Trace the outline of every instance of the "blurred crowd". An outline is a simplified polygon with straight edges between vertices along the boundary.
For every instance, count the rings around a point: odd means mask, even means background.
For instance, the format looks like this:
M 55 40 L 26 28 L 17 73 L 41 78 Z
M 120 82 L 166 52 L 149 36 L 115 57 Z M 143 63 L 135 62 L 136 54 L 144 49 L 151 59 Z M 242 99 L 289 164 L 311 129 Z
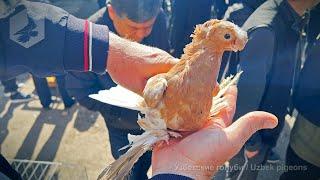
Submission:
M 236 166 L 245 167 L 237 170 L 231 168 L 227 175 L 226 179 L 257 179 L 258 169 L 245 168 L 262 165 L 266 163 L 279 163 L 280 157 L 274 150 L 285 122 L 286 115 L 292 115 L 293 111 L 298 112 L 295 123 L 290 136 L 290 140 L 286 154 L 286 164 L 289 168 L 279 179 L 320 179 L 320 119 L 318 115 L 320 108 L 320 76 L 316 74 L 320 64 L 320 0 L 164 0 L 152 0 L 161 2 L 161 7 L 156 3 L 150 3 L 150 0 L 140 0 L 138 4 L 129 0 L 98 0 L 97 5 L 100 9 L 93 13 L 88 20 L 97 24 L 107 25 L 111 31 L 120 36 L 143 44 L 163 49 L 178 58 L 182 55 L 185 45 L 191 42 L 191 35 L 196 25 L 203 23 L 212 18 L 225 19 L 238 25 L 248 32 L 249 40 L 244 50 L 240 52 L 228 52 L 224 54 L 219 76 L 220 80 L 241 70 L 245 71 L 238 84 L 238 100 L 235 120 L 249 112 L 257 110 L 270 112 L 279 118 L 279 124 L 275 129 L 258 131 L 245 145 L 239 153 L 230 161 L 229 166 Z M 89 95 L 115 86 L 107 72 L 99 75 L 91 72 L 72 72 L 62 76 L 56 76 L 53 81 L 48 78 L 33 77 L 36 91 L 43 108 L 50 109 L 52 105 L 52 87 L 57 87 L 66 109 L 72 107 L 76 102 L 90 110 L 100 112 L 104 118 L 108 129 L 112 155 L 116 159 L 126 151 L 118 149 L 128 144 L 127 134 L 141 134 L 142 131 L 136 122 L 137 118 L 143 115 L 138 112 L 105 104 L 89 98 Z M 35 95 L 31 94 L 23 94 L 18 88 L 22 85 L 17 83 L 15 79 L 1 82 L 6 96 L 10 97 L 12 103 L 23 103 L 34 99 Z M 151 164 L 151 152 L 141 157 L 132 170 L 129 179 L 147 179 L 147 172 Z M 48 4 L 57 0 L 47 0 Z M 297 170 L 293 167 L 304 167 Z

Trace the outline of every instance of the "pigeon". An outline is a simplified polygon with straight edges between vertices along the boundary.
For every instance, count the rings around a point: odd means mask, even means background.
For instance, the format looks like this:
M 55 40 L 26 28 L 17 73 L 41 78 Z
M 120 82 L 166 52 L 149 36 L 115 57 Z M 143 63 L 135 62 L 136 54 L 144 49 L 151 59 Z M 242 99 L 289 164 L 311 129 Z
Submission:
M 204 127 L 212 117 L 218 114 L 222 109 L 229 106 L 223 96 L 229 87 L 236 84 L 242 72 L 225 79 L 218 85 L 217 78 L 219 72 L 222 56 L 225 51 L 239 51 L 244 48 L 248 40 L 247 33 L 234 24 L 228 21 L 212 19 L 202 24 L 196 26 L 192 36 L 192 42 L 184 47 L 184 53 L 181 57 L 179 62 L 175 65 L 166 73 L 157 74 L 148 80 L 141 96 L 119 85 L 108 90 L 101 91 L 97 94 L 90 95 L 91 98 L 113 105 L 139 111 L 146 115 L 137 121 L 139 125 L 145 132 L 141 135 L 134 136 L 129 134 L 128 137 L 130 144 L 122 149 L 128 148 L 127 152 L 112 163 L 101 173 L 98 179 L 125 179 L 129 173 L 134 164 L 146 151 L 151 150 L 154 145 L 161 142 L 168 142 L 170 138 L 177 138 L 181 137 L 180 132 L 194 132 Z

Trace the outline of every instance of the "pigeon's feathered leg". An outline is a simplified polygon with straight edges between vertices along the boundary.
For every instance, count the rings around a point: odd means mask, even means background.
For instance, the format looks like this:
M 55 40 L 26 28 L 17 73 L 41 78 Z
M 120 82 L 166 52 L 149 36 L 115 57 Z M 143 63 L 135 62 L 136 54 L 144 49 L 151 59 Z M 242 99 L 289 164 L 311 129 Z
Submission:
M 218 94 L 214 97 L 213 98 L 212 104 L 212 108 L 210 112 L 210 115 L 213 116 L 219 113 L 222 109 L 227 107 L 228 105 L 226 100 L 224 97 L 224 96 L 227 91 L 231 86 L 236 85 L 239 80 L 240 77 L 243 72 L 241 71 L 234 76 L 232 75 L 228 77 L 227 78 L 222 80 L 219 86 L 219 90 Z

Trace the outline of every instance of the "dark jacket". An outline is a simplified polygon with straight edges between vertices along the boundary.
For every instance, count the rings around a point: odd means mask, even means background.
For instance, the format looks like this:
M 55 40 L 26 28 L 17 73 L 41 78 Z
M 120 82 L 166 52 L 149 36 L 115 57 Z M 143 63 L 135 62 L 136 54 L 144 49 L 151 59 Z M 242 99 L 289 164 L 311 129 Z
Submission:
M 301 72 L 299 76 L 296 90 L 293 97 L 294 101 L 294 105 L 301 115 L 305 117 L 309 121 L 320 128 L 320 120 L 319 116 L 320 106 L 320 76 L 318 75 L 318 71 L 320 68 L 320 25 L 319 21 L 320 15 L 320 4 L 315 8 L 311 12 L 310 24 L 308 28 L 308 38 L 309 46 L 307 52 L 307 56 L 305 62 L 302 67 Z
M 226 12 L 224 18 L 225 19 L 232 22 L 241 27 L 249 17 L 259 6 L 263 4 L 266 0 L 244 0 L 240 3 L 236 3 L 229 7 Z
M 294 97 L 294 104 L 299 113 L 304 116 L 304 117 L 315 125 L 320 127 L 320 119 L 319 115 L 320 109 L 320 77 L 318 74 L 320 67 L 320 38 L 310 49 L 308 58 L 307 59 L 301 72 L 297 90 Z
M 2 44 L 0 62 L 2 79 L 8 79 L 24 72 L 30 72 L 39 76 L 46 76 L 50 75 L 63 74 L 67 71 L 93 71 L 99 73 L 105 72 L 108 47 L 108 27 L 94 24 L 92 26 L 93 29 L 92 34 L 88 33 L 84 33 L 86 29 L 90 27 L 86 21 L 75 17 L 63 10 L 54 6 L 42 3 L 32 2 L 22 0 L 13 7 L 10 8 L 13 10 L 0 14 L 0 44 Z M 88 49 L 84 49 L 86 43 L 84 37 L 92 38 L 92 58 L 90 62 L 87 56 Z M 92 69 L 88 69 L 87 63 L 92 64 Z
M 224 16 L 224 19 L 229 21 L 232 22 L 240 27 L 242 27 L 245 22 L 254 11 L 262 4 L 267 0 L 244 0 L 240 3 L 236 3 L 229 7 L 226 12 Z M 225 52 L 222 59 L 221 66 L 218 79 L 220 81 L 222 77 L 227 77 L 231 75 L 232 74 L 236 74 L 237 68 L 239 62 L 239 58 L 238 57 L 239 53 L 227 52 Z
M 108 74 L 99 75 L 92 73 L 86 73 L 74 72 L 68 74 L 66 78 L 66 87 L 70 95 L 75 97 L 78 102 L 83 106 L 89 109 L 89 110 L 98 111 L 103 115 L 106 121 L 108 126 L 112 126 L 117 128 L 124 129 L 135 130 L 140 129 L 136 121 L 138 118 L 138 112 L 105 104 L 98 101 L 92 99 L 87 96 L 91 94 L 97 93 L 101 90 L 108 89 L 117 85 L 113 81 Z M 147 38 L 143 39 L 142 44 L 148 45 L 160 48 L 167 51 L 169 50 L 168 34 L 166 24 L 166 18 L 165 14 L 161 11 L 156 20 L 151 33 Z M 109 16 L 105 8 L 103 8 L 89 18 L 89 20 L 99 24 L 109 25 L 110 31 L 117 33 Z
M 211 13 L 211 8 L 213 1 L 211 0 L 201 0 L 196 2 L 196 4 L 194 0 L 174 0 L 172 10 L 172 20 L 171 35 L 170 40 L 171 38 L 171 44 L 174 51 L 173 55 L 178 58 L 183 54 L 183 50 L 186 45 L 192 41 L 190 36 L 194 30 L 195 26 L 204 22 L 210 19 Z
M 240 62 L 240 67 L 244 72 L 238 84 L 239 92 L 238 94 L 237 109 L 235 117 L 237 118 L 251 111 L 260 110 L 270 112 L 276 115 L 279 119 L 279 124 L 275 129 L 259 131 L 255 136 L 260 136 L 263 142 L 267 144 L 271 147 L 275 146 L 278 137 L 283 127 L 285 116 L 289 105 L 294 74 L 297 62 L 297 45 L 300 40 L 300 30 L 304 22 L 300 16 L 293 10 L 286 0 L 269 0 L 260 6 L 249 18 L 244 24 L 243 29 L 247 31 L 249 36 L 249 41 L 245 49 L 239 54 Z

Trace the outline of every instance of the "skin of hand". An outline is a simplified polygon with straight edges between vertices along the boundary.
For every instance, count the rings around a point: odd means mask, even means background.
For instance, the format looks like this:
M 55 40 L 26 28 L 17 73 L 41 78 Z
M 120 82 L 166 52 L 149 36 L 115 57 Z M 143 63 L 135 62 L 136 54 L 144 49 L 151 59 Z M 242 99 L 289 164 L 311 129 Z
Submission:
M 237 95 L 237 87 L 231 87 L 225 96 L 229 105 L 226 109 L 222 110 L 218 115 L 212 118 L 204 128 L 196 132 L 187 134 L 181 134 L 184 136 L 179 139 L 171 139 L 169 143 L 170 144 L 162 143 L 154 147 L 152 161 L 152 169 L 153 175 L 162 174 L 176 174 L 186 176 L 195 179 L 210 179 L 218 169 L 221 166 L 239 152 L 240 149 L 253 133 L 261 129 L 272 128 L 276 127 L 278 120 L 274 115 L 264 112 L 252 112 L 245 115 L 233 123 L 232 120 L 235 112 Z
M 255 156 L 259 153 L 259 150 L 254 151 L 250 152 L 252 151 L 245 150 L 245 153 L 248 158 L 251 158 Z
M 157 74 L 164 73 L 170 70 L 179 60 L 172 57 L 171 55 L 164 51 L 156 48 L 150 47 L 118 37 L 118 36 L 112 33 L 109 33 L 109 50 L 107 62 L 107 71 L 110 75 L 113 80 L 118 84 L 132 91 L 141 95 L 144 88 L 148 79 L 153 76 Z

